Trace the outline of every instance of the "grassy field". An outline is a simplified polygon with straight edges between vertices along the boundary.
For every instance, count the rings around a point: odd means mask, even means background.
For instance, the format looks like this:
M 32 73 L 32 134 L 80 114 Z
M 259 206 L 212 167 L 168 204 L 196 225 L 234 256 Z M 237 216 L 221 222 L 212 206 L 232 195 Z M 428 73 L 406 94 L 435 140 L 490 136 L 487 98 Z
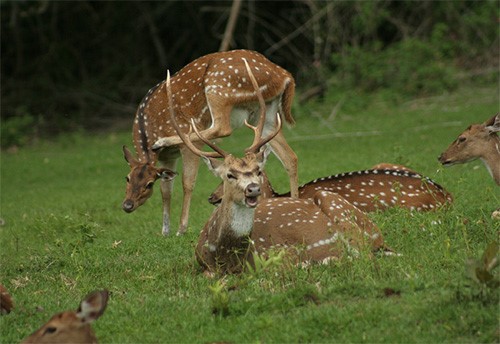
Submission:
M 367 168 L 380 161 L 404 164 L 434 179 L 454 195 L 455 203 L 450 209 L 431 213 L 411 213 L 398 209 L 371 215 L 384 234 L 387 243 L 403 256 L 372 259 L 365 258 L 300 269 L 277 263 L 266 269 L 222 279 L 206 279 L 200 274 L 194 258 L 194 249 L 199 231 L 213 209 L 205 199 L 219 182 L 202 164 L 195 190 L 188 233 L 181 237 L 161 235 L 161 199 L 158 185 L 152 199 L 130 215 L 121 210 L 128 167 L 122 156 L 121 145 L 131 143 L 131 132 L 87 136 L 69 135 L 11 153 L 1 152 L 1 217 L 5 222 L 0 228 L 0 281 L 12 293 L 16 308 L 10 315 L 0 317 L 1 343 L 18 342 L 37 328 L 55 312 L 76 308 L 84 295 L 94 289 L 107 288 L 111 293 L 107 311 L 94 325 L 97 336 L 103 343 L 192 342 L 385 342 L 498 342 L 500 338 L 498 290 L 485 288 L 466 278 L 466 260 L 471 257 L 480 258 L 488 243 L 498 239 L 500 222 L 490 219 L 491 212 L 500 205 L 500 190 L 479 161 L 444 169 L 437 163 L 437 157 L 457 135 L 471 123 L 483 122 L 499 110 L 498 87 L 463 89 L 451 94 L 394 105 L 381 101 L 359 111 L 346 109 L 332 115 L 335 102 L 318 103 L 295 108 L 296 126 L 286 130 L 286 136 L 299 157 L 299 176 L 301 184 L 317 177 L 347 171 Z M 279 192 L 289 188 L 286 175 L 276 158 L 271 157 L 266 169 Z M 223 147 L 239 152 L 252 142 L 248 128 L 223 141 Z M 180 181 L 176 181 L 172 226 L 177 227 L 180 210 Z

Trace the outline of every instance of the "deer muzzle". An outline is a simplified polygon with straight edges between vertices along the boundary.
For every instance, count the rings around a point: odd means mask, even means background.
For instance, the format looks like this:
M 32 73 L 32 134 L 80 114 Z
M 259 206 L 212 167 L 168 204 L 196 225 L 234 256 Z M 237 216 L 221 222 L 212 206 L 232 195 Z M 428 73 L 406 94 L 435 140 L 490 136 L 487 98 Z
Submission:
M 245 192 L 245 204 L 249 207 L 255 207 L 257 204 L 258 198 L 261 194 L 260 184 L 252 183 L 246 187 Z
M 130 213 L 135 210 L 134 202 L 132 200 L 128 199 L 122 203 L 122 208 L 125 212 Z
M 438 161 L 443 165 L 445 166 L 449 166 L 453 164 L 453 163 L 452 159 L 447 158 L 444 153 L 438 157 Z

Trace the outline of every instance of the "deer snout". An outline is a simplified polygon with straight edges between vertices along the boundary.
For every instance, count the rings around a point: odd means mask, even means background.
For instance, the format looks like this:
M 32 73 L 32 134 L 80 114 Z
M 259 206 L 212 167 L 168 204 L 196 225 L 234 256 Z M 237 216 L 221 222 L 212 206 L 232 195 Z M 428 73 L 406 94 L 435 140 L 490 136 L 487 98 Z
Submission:
M 259 185 L 255 183 L 252 183 L 248 185 L 245 190 L 245 196 L 248 197 L 256 197 L 260 195 L 261 194 L 260 185 Z
M 123 202 L 122 207 L 123 210 L 128 213 L 132 212 L 134 209 L 134 202 L 132 200 L 128 199 Z
M 451 162 L 445 157 L 444 153 L 443 152 L 438 158 L 438 160 L 441 164 L 445 165 L 446 164 Z

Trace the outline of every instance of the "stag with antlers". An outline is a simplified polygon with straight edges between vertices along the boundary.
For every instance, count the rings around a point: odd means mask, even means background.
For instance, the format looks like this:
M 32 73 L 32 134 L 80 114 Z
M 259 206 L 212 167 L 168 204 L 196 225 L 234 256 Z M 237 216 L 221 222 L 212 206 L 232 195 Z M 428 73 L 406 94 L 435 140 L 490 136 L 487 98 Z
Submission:
M 176 123 L 175 114 L 171 111 L 172 121 L 180 137 L 188 148 L 195 154 L 203 158 L 211 171 L 223 181 L 224 194 L 220 206 L 216 208 L 202 230 L 196 250 L 197 260 L 206 272 L 211 273 L 218 271 L 225 273 L 240 271 L 247 261 L 252 262 L 252 253 L 264 254 L 271 248 L 285 249 L 301 262 L 317 261 L 321 262 L 340 257 L 346 248 L 352 252 L 367 246 L 374 251 L 383 247 L 383 240 L 380 231 L 361 211 L 337 194 L 323 191 L 316 193 L 312 199 L 307 200 L 288 198 L 260 200 L 263 169 L 269 149 L 261 149 L 277 135 L 281 128 L 281 119 L 277 114 L 275 130 L 262 137 L 266 111 L 265 103 L 248 62 L 243 60 L 259 101 L 260 117 L 257 127 L 244 123 L 254 131 L 254 142 L 246 149 L 244 158 L 237 158 L 218 147 L 203 136 L 198 130 L 194 121 L 190 124 L 192 129 L 199 139 L 212 148 L 214 152 L 204 152 L 194 145 L 190 138 L 192 133 L 185 134 Z M 167 78 L 167 89 L 169 101 L 173 102 L 169 88 L 169 78 Z

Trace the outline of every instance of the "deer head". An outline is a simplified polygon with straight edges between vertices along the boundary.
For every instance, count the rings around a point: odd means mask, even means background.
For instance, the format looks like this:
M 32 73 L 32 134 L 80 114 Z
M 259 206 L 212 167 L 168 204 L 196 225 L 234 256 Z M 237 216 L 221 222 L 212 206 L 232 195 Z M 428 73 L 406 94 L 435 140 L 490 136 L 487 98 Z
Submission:
M 500 114 L 497 114 L 482 124 L 471 124 L 466 130 L 460 134 L 456 140 L 452 142 L 448 148 L 441 154 L 438 160 L 445 166 L 449 166 L 456 164 L 464 163 L 483 157 L 487 150 L 487 146 L 488 142 L 498 141 L 498 136 L 496 133 L 500 131 Z
M 104 312 L 107 305 L 108 297 L 108 293 L 105 289 L 104 291 L 96 291 L 88 295 L 81 303 L 79 307 L 76 311 L 66 311 L 55 315 L 45 324 L 25 339 L 22 343 L 97 343 L 96 337 L 91 327 L 91 323 L 98 319 Z
M 123 201 L 122 206 L 123 210 L 130 213 L 143 204 L 150 198 L 153 192 L 153 187 L 156 180 L 161 179 L 171 180 L 178 174 L 170 169 L 157 167 L 152 163 L 143 163 L 136 159 L 125 145 L 123 147 L 124 156 L 131 169 L 130 173 L 126 178 L 127 183 L 125 200 Z
M 456 164 L 466 163 L 478 158 L 482 160 L 488 170 L 498 186 L 500 183 L 500 138 L 497 134 L 500 130 L 500 112 L 482 124 L 472 124 L 454 141 L 450 145 L 437 159 L 445 166 L 450 166 Z

